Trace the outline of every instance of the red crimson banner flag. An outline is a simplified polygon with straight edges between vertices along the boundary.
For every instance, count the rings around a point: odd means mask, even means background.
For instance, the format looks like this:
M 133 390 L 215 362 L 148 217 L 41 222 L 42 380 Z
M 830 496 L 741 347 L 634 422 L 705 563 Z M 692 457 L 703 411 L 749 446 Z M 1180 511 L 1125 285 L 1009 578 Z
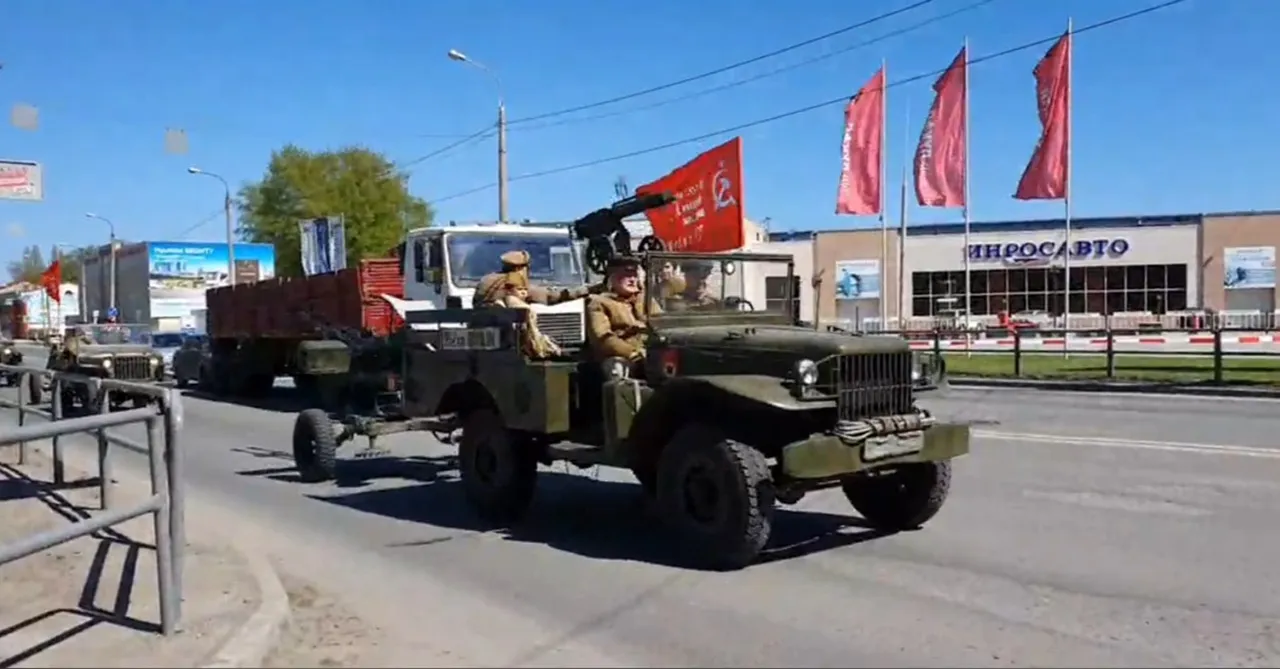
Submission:
M 886 71 L 883 66 L 849 102 L 845 112 L 845 127 L 842 148 L 842 167 L 835 213 L 846 215 L 874 215 L 882 213 L 883 147 L 884 140 Z
M 1070 148 L 1070 76 L 1072 43 L 1070 31 L 1054 44 L 1034 69 L 1038 111 L 1042 132 L 1028 164 L 1019 182 L 1013 198 L 1023 200 L 1050 200 L 1067 198 L 1068 189 L 1068 159 Z
M 51 300 L 60 304 L 61 300 L 61 283 L 62 285 L 60 261 L 55 259 L 41 275 L 40 282 L 44 290 Z
M 723 252 L 742 248 L 744 244 L 744 211 L 741 137 L 736 138 L 704 152 L 660 179 L 635 188 L 637 196 L 666 191 L 676 198 L 671 205 L 645 212 L 655 236 L 664 242 L 668 250 L 696 252 Z
M 955 59 L 934 85 L 936 95 L 920 137 L 914 160 L 915 189 L 918 203 L 922 206 L 935 207 L 966 207 L 967 119 L 967 47 L 962 49 Z

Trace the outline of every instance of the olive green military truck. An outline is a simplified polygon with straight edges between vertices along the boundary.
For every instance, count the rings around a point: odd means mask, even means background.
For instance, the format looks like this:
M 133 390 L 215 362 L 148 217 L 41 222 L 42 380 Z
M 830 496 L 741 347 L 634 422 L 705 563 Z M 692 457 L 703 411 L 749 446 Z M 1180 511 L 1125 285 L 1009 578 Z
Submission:
M 162 355 L 151 347 L 149 340 L 149 330 L 146 325 L 95 324 L 77 326 L 50 349 L 47 368 L 85 376 L 139 382 L 163 382 L 165 373 Z M 64 410 L 76 408 L 92 410 L 88 386 L 81 384 L 64 384 L 61 389 L 61 397 Z M 131 400 L 136 405 L 152 401 L 149 396 L 113 392 L 110 400 L 113 408 Z
M 791 295 L 768 299 L 765 277 L 786 277 L 783 286 L 792 287 L 792 258 L 758 254 L 704 255 L 652 252 L 645 256 L 646 295 L 657 296 L 663 269 L 685 262 L 714 263 L 704 308 L 656 313 L 648 324 L 645 361 L 639 367 L 619 359 L 595 360 L 587 350 L 567 350 L 557 359 L 531 361 L 520 352 L 523 313 L 509 309 L 448 309 L 409 313 L 403 357 L 404 386 L 400 415 L 333 421 L 323 412 L 308 409 L 296 418 L 293 446 L 298 468 L 309 481 L 334 477 L 338 445 L 353 438 L 414 430 L 448 432 L 458 427 L 460 479 L 466 500 L 489 522 L 517 523 L 532 502 L 539 465 L 561 460 L 583 467 L 602 465 L 631 469 L 694 559 L 716 568 L 740 568 L 754 561 L 769 539 L 776 504 L 794 504 L 809 492 L 837 487 L 871 526 L 889 531 L 918 527 L 936 515 L 948 494 L 952 459 L 969 452 L 969 427 L 939 422 L 917 404 L 917 388 L 937 386 L 904 340 L 894 337 L 869 337 L 798 327 Z

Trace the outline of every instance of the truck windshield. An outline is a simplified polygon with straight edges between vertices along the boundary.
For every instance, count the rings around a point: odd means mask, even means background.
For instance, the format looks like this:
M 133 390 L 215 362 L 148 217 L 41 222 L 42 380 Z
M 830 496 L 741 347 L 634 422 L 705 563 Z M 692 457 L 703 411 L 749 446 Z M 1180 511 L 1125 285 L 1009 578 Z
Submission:
M 473 287 L 487 274 L 501 271 L 501 256 L 509 251 L 524 250 L 530 255 L 530 278 L 539 283 L 560 286 L 585 285 L 585 278 L 568 235 L 560 236 L 480 232 L 446 233 L 445 240 L 453 282 L 460 287 Z

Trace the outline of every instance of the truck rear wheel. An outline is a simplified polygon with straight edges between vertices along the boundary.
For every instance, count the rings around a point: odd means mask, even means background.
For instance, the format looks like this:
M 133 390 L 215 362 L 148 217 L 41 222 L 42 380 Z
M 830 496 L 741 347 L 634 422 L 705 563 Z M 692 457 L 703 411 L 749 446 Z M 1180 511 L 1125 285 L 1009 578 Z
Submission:
M 536 486 L 537 458 L 531 447 L 506 427 L 499 415 L 491 409 L 476 409 L 465 417 L 459 447 L 459 471 L 465 497 L 483 520 L 502 526 L 514 524 L 523 518 L 532 502 Z
M 335 479 L 337 474 L 337 439 L 332 422 L 325 412 L 315 409 L 307 409 L 300 413 L 295 423 L 293 435 L 293 449 L 296 467 L 303 482 L 321 482 Z
M 660 457 L 657 481 L 657 501 L 663 515 L 680 535 L 681 544 L 691 558 L 713 569 L 729 570 L 743 568 L 755 561 L 770 537 L 775 506 L 775 492 L 767 460 L 758 450 L 727 438 L 715 428 L 698 423 L 680 429 Z
M 901 531 L 915 529 L 932 519 L 941 509 L 949 493 L 951 477 L 951 461 L 904 464 L 888 474 L 859 477 L 847 480 L 842 485 L 843 492 L 856 511 L 875 529 L 886 531 Z

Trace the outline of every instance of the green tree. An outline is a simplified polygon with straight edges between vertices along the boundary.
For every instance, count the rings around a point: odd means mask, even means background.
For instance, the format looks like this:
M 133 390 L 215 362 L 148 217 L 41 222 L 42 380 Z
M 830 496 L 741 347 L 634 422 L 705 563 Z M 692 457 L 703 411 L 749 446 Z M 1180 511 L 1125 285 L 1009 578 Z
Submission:
M 311 152 L 290 144 L 273 153 L 265 173 L 259 181 L 242 186 L 238 195 L 239 222 L 238 235 L 245 241 L 275 244 L 277 275 L 298 276 L 302 275 L 298 221 L 311 218 L 342 215 L 345 222 L 348 265 L 369 257 L 383 257 L 402 239 L 405 229 L 430 226 L 434 213 L 426 202 L 410 194 L 407 187 L 408 177 L 381 154 L 357 146 L 333 151 Z
M 35 245 L 24 247 L 20 259 L 9 263 L 7 268 L 11 279 L 15 281 L 24 281 L 38 284 L 41 275 L 47 268 L 43 255 L 39 247 Z

